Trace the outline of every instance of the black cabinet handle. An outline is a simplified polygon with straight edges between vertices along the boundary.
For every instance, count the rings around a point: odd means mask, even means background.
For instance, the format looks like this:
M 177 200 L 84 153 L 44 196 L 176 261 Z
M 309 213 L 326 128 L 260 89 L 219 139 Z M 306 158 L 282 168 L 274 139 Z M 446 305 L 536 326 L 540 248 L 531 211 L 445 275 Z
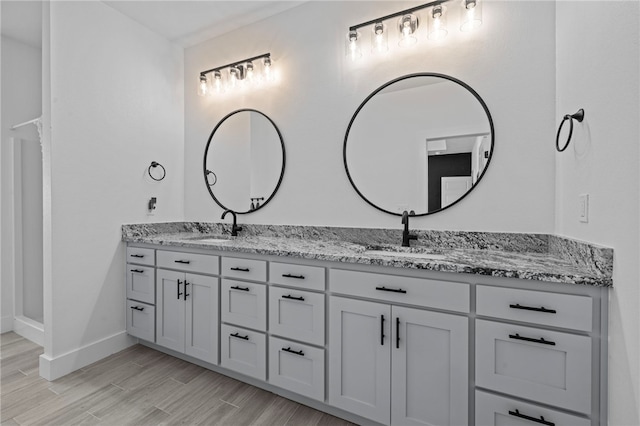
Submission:
M 304 297 L 297 297 L 290 295 L 283 295 L 282 298 L 285 299 L 291 299 L 300 301 L 304 301 L 305 300 Z
M 287 347 L 289 348 L 282 348 L 282 351 L 288 352 L 294 354 L 301 356 L 304 356 L 304 352 L 302 350 L 298 351 L 295 351 L 290 348 L 292 347 Z
M 384 346 L 384 337 L 385 339 L 384 330 L 384 324 L 385 320 L 384 315 L 381 315 L 380 322 L 381 320 L 380 329 L 380 333 L 381 345 Z
M 376 287 L 375 289 L 380 291 L 384 291 L 400 293 L 407 293 L 407 291 L 399 288 L 397 289 L 387 288 L 384 286 L 380 286 L 382 287 Z
M 177 282 L 177 299 L 179 300 L 181 295 L 184 293 L 180 292 L 180 284 L 182 283 L 181 280 L 178 279 Z
M 533 311 L 539 312 L 557 314 L 556 310 L 552 309 L 548 309 L 544 307 L 533 307 L 525 306 L 518 304 L 510 304 L 509 307 L 513 309 L 517 309 Z
M 243 336 L 236 332 L 237 333 L 230 334 L 231 337 L 233 337 L 249 341 L 249 335 Z
M 184 283 L 184 296 L 183 300 L 185 300 L 186 301 L 188 296 L 190 296 L 191 295 L 187 293 L 187 286 L 191 284 L 189 283 L 185 280 Z
M 526 337 L 522 337 L 517 333 L 514 335 L 509 334 L 509 338 L 513 339 L 526 341 L 543 344 L 555 346 L 557 344 L 556 343 L 552 341 L 546 340 L 543 338 L 537 339 Z
M 232 286 L 230 288 L 235 290 L 248 291 L 246 292 L 250 291 L 250 288 L 246 287 Z
M 302 275 L 293 275 L 288 273 L 286 274 L 282 274 L 282 277 L 289 278 L 301 279 L 305 279 L 306 278 Z
M 518 409 L 514 410 L 516 411 L 508 411 L 509 415 L 524 419 L 549 426 L 555 426 L 555 423 L 545 420 L 543 416 L 540 416 L 540 418 L 533 417 L 523 414 L 520 413 Z
M 132 254 L 129 256 L 133 257 L 138 258 L 143 258 L 146 256 L 139 254 Z
M 130 271 L 136 273 L 144 273 L 144 270 L 135 269 L 131 269 Z
M 230 270 L 235 271 L 249 272 L 251 270 L 248 268 L 232 267 L 231 266 Z
M 190 264 L 190 261 L 186 260 L 176 260 L 173 262 L 177 263 L 184 264 Z
M 131 309 L 134 309 L 140 311 L 144 311 L 144 307 L 135 306 L 131 306 Z
M 396 348 L 399 349 L 400 339 L 400 321 L 399 317 L 396 317 Z

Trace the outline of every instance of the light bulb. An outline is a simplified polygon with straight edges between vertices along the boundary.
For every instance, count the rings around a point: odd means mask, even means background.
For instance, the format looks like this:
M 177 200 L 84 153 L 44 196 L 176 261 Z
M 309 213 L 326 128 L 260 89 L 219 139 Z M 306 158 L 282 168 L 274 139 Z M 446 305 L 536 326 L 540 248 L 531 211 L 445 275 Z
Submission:
M 385 26 L 382 22 L 377 22 L 374 26 L 372 30 L 371 41 L 372 53 L 383 53 L 388 51 L 388 33 Z
M 206 75 L 202 74 L 199 77 L 198 91 L 198 95 L 201 96 L 206 96 L 208 92 L 207 79 Z
M 433 7 L 433 8 L 429 16 L 428 27 L 428 38 L 432 40 L 441 40 L 447 36 L 448 32 L 446 28 L 446 10 L 445 6 L 441 5 L 437 5 Z
M 254 81 L 254 68 L 252 62 L 248 62 L 245 67 L 246 71 L 246 76 L 245 78 L 247 79 L 248 83 L 252 84 Z
M 230 88 L 235 88 L 239 77 L 238 73 L 238 69 L 235 67 L 231 67 L 229 72 L 230 74 L 229 84 Z
M 362 54 L 358 41 L 360 37 L 360 33 L 356 30 L 350 30 L 347 35 L 346 46 L 346 56 L 353 61 L 355 61 L 360 58 Z
M 213 78 L 214 86 L 214 90 L 218 93 L 222 93 L 223 91 L 222 80 L 222 76 L 220 71 L 214 71 L 214 80 Z
M 482 22 L 482 2 L 479 0 L 462 0 L 462 10 L 461 23 L 460 30 L 464 32 L 471 31 L 481 26 Z
M 400 40 L 398 44 L 401 47 L 407 47 L 415 45 L 417 43 L 417 39 L 414 34 L 418 26 L 418 18 L 411 14 L 403 16 L 398 23 L 401 36 Z
M 266 57 L 263 61 L 264 75 L 264 80 L 269 82 L 273 81 L 274 75 L 273 77 L 272 63 L 270 58 Z

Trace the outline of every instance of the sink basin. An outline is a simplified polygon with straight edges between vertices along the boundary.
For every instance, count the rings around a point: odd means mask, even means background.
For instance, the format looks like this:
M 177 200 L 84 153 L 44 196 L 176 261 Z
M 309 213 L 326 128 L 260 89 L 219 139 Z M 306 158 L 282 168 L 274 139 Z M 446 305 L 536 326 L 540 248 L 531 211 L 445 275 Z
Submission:
M 371 255 L 377 255 L 397 257 L 411 258 L 433 260 L 442 260 L 446 258 L 446 256 L 442 254 L 427 253 L 405 252 L 400 251 L 380 250 L 369 250 L 364 252 L 364 254 Z
M 201 236 L 190 238 L 189 237 L 190 240 L 195 241 L 206 243 L 216 244 L 220 243 L 224 243 L 232 241 L 231 239 L 220 236 L 212 235 L 203 235 L 205 236 Z

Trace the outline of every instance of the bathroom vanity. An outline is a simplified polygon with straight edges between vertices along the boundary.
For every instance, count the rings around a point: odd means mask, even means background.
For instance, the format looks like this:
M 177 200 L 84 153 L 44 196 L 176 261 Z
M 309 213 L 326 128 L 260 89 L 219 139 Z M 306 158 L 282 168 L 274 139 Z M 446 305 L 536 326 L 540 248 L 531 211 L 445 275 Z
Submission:
M 505 236 L 472 235 L 457 234 L 457 241 L 463 236 L 477 247 L 437 249 L 428 246 L 406 249 L 379 243 L 385 239 L 372 230 L 359 233 L 377 240 L 372 244 L 346 242 L 330 229 L 286 229 L 286 233 L 303 238 L 283 238 L 271 227 L 248 226 L 246 237 L 230 238 L 221 224 L 195 231 L 184 224 L 159 224 L 158 230 L 151 225 L 129 225 L 122 227 L 126 248 L 127 330 L 144 344 L 357 423 L 455 425 L 524 424 L 606 425 L 607 292 L 612 283 L 607 262 L 613 251 L 569 241 L 563 247 L 549 235 L 546 242 L 558 253 L 528 253 L 496 250 Z M 566 259 L 573 246 L 575 252 L 595 254 L 600 272 L 579 267 Z M 545 236 L 522 236 L 524 245 L 544 245 Z M 486 243 L 494 249 L 476 248 Z

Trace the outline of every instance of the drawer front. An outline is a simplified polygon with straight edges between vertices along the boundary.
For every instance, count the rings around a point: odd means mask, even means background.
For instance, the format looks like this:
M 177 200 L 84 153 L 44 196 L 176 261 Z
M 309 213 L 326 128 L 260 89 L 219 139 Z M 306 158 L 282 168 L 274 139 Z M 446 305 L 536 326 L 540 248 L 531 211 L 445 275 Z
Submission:
M 591 413 L 591 380 L 592 368 L 591 357 L 592 343 L 589 337 L 528 327 L 481 320 L 476 320 L 476 385 L 482 387 L 583 413 Z
M 229 277 L 258 281 L 266 282 L 267 278 L 266 267 L 266 261 L 256 260 L 238 258 L 222 257 L 222 271 L 221 275 Z
M 486 286 L 479 286 L 477 288 L 477 314 L 480 315 L 538 324 L 587 331 L 592 331 L 592 317 L 593 301 L 591 297 L 506 288 Z
M 155 303 L 155 269 L 152 267 L 146 267 L 137 265 L 127 264 L 126 267 L 126 295 L 128 299 L 132 299 L 154 305 Z
M 266 336 L 262 333 L 252 331 L 241 328 L 223 324 L 221 327 L 221 366 L 261 380 L 266 380 Z
M 548 425 L 554 424 L 558 426 L 562 425 L 581 426 L 590 426 L 592 422 L 588 419 L 527 403 L 522 402 L 508 398 L 486 393 L 481 391 L 476 391 L 476 397 L 475 424 L 479 426 L 523 426 Z
M 126 314 L 127 318 L 127 333 L 135 337 L 152 342 L 155 342 L 155 307 L 144 303 L 140 303 L 132 300 L 127 300 L 127 310 Z
M 324 294 L 303 291 L 277 287 L 269 287 L 269 331 L 277 335 L 318 345 L 325 345 L 325 298 Z
M 155 265 L 154 249 L 145 248 L 127 247 L 126 250 L 126 261 L 129 263 L 133 263 L 145 265 Z
M 219 257 L 217 256 L 191 253 L 157 250 L 156 254 L 158 267 L 165 268 L 183 270 L 183 271 L 201 273 L 215 275 L 219 275 Z
M 270 336 L 269 341 L 269 382 L 277 386 L 320 401 L 324 401 L 325 385 L 324 363 L 325 357 L 324 350 Z
M 266 285 L 262 284 L 222 279 L 221 292 L 221 313 L 222 321 L 262 331 L 266 331 Z
M 325 269 L 320 267 L 314 267 L 310 266 L 271 262 L 270 264 L 269 279 L 270 283 L 290 286 L 305 289 L 321 291 L 325 291 Z
M 386 302 L 396 302 L 468 313 L 470 309 L 470 300 L 469 285 L 464 283 L 450 282 L 389 275 L 332 269 L 330 273 L 330 292 L 382 300 Z

